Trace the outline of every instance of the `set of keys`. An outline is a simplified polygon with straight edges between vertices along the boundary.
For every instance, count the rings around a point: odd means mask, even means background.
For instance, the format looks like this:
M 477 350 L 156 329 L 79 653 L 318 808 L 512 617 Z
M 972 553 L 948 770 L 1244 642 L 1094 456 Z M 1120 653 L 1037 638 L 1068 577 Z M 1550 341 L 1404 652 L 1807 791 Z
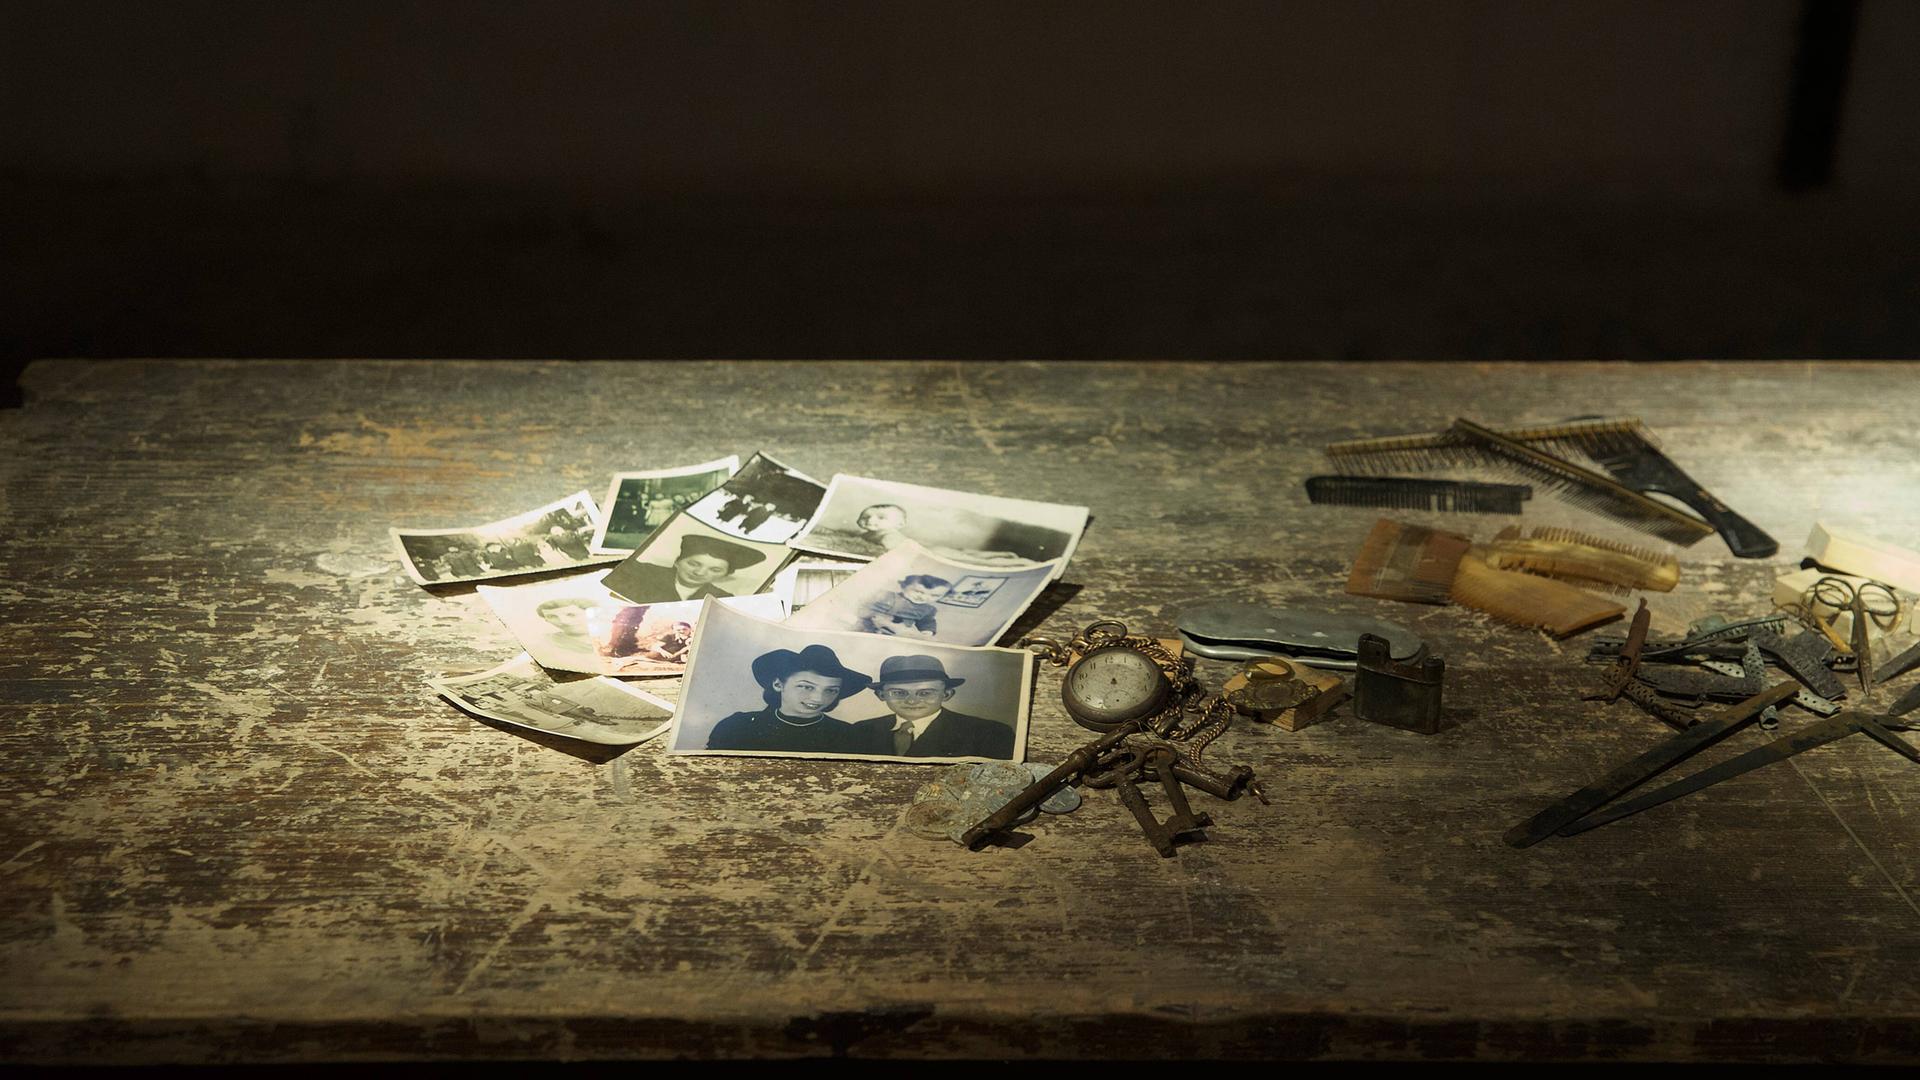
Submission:
M 1097 740 L 1075 750 L 1059 766 L 1017 794 L 1002 807 L 961 835 L 958 841 L 974 851 L 1002 836 L 1049 800 L 1076 783 L 1089 788 L 1111 788 L 1134 815 L 1150 843 L 1163 858 L 1173 856 L 1179 843 L 1199 836 L 1212 822 L 1209 814 L 1193 811 L 1184 790 L 1189 787 L 1228 801 L 1249 793 L 1266 802 L 1252 768 L 1238 765 L 1223 773 L 1206 766 L 1191 749 L 1174 740 L 1143 731 L 1139 721 L 1127 721 Z M 1158 782 L 1171 812 L 1164 819 L 1157 817 L 1141 788 Z

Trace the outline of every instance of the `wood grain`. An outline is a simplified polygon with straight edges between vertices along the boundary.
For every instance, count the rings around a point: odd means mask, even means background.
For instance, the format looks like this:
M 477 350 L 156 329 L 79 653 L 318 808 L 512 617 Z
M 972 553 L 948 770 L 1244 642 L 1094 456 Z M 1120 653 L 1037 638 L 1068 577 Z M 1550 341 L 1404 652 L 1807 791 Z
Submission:
M 1585 644 L 1506 628 L 1470 612 L 1348 597 L 1341 583 L 1375 512 L 1307 504 L 1300 485 L 1329 439 L 1441 428 L 1457 414 L 1498 426 L 1597 412 L 1639 414 L 1694 477 L 1782 542 L 1781 558 L 1741 563 L 1713 537 L 1683 552 L 1679 589 L 1652 597 L 1655 637 L 1706 613 L 1760 611 L 1817 517 L 1910 545 L 1920 533 L 1920 439 L 1904 417 L 1920 394 L 1920 365 L 1439 365 L 283 363 L 68 361 L 29 367 L 25 409 L 0 415 L 0 718 L 0 1057 L 33 1062 L 709 1056 L 1230 1056 L 1525 1059 L 1920 1061 L 1920 772 L 1857 738 L 1589 834 L 1514 852 L 1500 832 L 1666 733 L 1629 705 L 1582 702 Z M 821 479 L 838 471 L 1091 506 L 1096 516 L 1042 632 L 1063 635 L 1099 617 L 1163 635 L 1186 603 L 1224 597 L 1380 615 L 1416 628 L 1448 659 L 1450 728 L 1429 738 L 1339 718 L 1295 733 L 1245 724 L 1209 755 L 1258 767 L 1274 802 L 1215 803 L 1209 840 L 1161 860 L 1109 792 L 1033 827 L 1026 847 L 971 853 L 895 827 L 925 767 L 665 757 L 658 741 L 610 758 L 580 757 L 470 718 L 434 697 L 424 678 L 491 667 L 515 648 L 470 590 L 422 590 L 391 559 L 386 527 L 476 524 L 546 502 L 619 472 L 764 450 Z M 1058 671 L 1041 670 L 1029 748 L 1033 760 L 1057 760 L 1084 738 L 1058 706 Z M 1541 495 L 1526 520 L 1660 545 Z M 1488 536 L 1509 519 L 1403 513 L 1403 519 Z

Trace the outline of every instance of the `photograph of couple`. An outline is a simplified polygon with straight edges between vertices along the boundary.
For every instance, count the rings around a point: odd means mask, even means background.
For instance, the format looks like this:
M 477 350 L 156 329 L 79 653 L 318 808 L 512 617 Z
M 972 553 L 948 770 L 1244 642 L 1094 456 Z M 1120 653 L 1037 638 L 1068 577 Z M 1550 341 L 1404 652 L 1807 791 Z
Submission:
M 806 632 L 709 605 L 700 629 L 668 752 L 690 754 L 717 753 L 882 759 L 909 761 L 1020 760 L 1024 750 L 1032 658 L 1026 651 L 895 642 L 877 635 Z

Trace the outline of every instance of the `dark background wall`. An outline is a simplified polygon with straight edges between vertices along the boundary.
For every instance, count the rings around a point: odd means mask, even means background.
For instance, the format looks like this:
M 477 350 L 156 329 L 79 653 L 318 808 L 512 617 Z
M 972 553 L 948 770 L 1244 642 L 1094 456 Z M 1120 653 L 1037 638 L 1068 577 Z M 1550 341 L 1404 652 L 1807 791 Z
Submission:
M 1866 356 L 1920 354 L 1920 147 L 1915 144 L 1920 8 L 1900 0 L 1703 2 L 1159 3 L 844 2 L 198 3 L 11 3 L 0 8 L 1 349 L 8 355 L 1491 357 Z

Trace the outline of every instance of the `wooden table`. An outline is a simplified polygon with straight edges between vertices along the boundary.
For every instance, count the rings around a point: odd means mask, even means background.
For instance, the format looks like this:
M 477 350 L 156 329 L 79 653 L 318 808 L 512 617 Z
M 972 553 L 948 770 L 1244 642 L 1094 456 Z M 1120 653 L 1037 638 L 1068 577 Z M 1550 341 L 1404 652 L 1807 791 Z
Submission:
M 1778 559 L 1734 561 L 1716 537 L 1685 551 L 1680 590 L 1655 600 L 1657 634 L 1709 612 L 1758 612 L 1817 517 L 1912 545 L 1920 535 L 1920 365 L 1131 365 L 41 362 L 25 372 L 26 407 L 0 414 L 3 777 L 0 781 L 0 1057 L 40 1062 L 795 1055 L 1031 1057 L 1160 1055 L 1516 1059 L 1920 1059 L 1920 770 L 1858 737 L 1593 833 L 1516 852 L 1501 831 L 1667 733 L 1628 704 L 1582 703 L 1585 644 L 1505 628 L 1458 608 L 1421 608 L 1343 595 L 1346 566 L 1375 513 L 1307 505 L 1300 487 L 1329 438 L 1435 428 L 1461 413 L 1495 425 L 1589 413 L 1641 415 L 1696 478 L 1782 541 Z M 591 488 L 616 471 L 695 462 L 759 447 L 822 479 L 839 470 L 1091 506 L 1096 517 L 1064 581 L 1081 587 L 1043 625 L 1060 634 L 1103 616 L 1165 634 L 1185 604 L 1217 596 L 1384 616 L 1412 625 L 1447 657 L 1454 728 L 1426 737 L 1343 718 L 1297 733 L 1238 727 L 1213 754 L 1259 767 L 1273 802 L 1212 803 L 1210 840 L 1160 859 L 1109 792 L 1036 827 L 1026 847 L 971 853 L 896 827 L 926 767 L 665 757 L 658 742 L 597 762 L 474 720 L 432 695 L 426 677 L 489 667 L 516 649 L 471 591 L 438 596 L 408 582 L 390 555 L 386 527 L 471 525 Z M 1057 704 L 1057 671 L 1041 671 L 1028 753 L 1049 762 L 1085 739 Z M 1541 495 L 1525 520 L 1636 535 Z M 1502 518 L 1399 515 L 1492 533 Z

